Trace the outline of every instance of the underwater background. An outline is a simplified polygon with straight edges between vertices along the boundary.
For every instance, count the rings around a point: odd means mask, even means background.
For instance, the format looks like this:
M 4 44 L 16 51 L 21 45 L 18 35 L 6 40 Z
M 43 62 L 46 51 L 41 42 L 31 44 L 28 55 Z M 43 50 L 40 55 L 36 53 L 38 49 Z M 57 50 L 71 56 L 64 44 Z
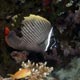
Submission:
M 30 59 L 31 63 L 35 63 L 35 64 L 40 62 L 44 63 L 47 62 L 46 66 L 45 66 L 42 69 L 45 67 L 49 67 L 49 68 L 53 67 L 53 71 L 52 69 L 49 74 L 47 69 L 46 75 L 48 75 L 45 78 L 41 77 L 40 78 L 40 80 L 80 80 L 80 1 L 78 0 L 28 0 L 30 1 L 24 0 L 0 0 L 0 79 L 3 80 L 11 80 L 12 78 L 13 77 L 7 75 L 10 74 L 15 74 L 21 68 L 23 69 L 21 65 L 23 61 L 24 62 L 27 64 L 28 59 L 29 61 Z M 24 50 L 20 49 L 16 49 L 8 45 L 5 39 L 5 38 L 9 33 L 9 32 L 14 30 L 19 37 L 21 38 L 22 36 L 21 32 L 21 28 L 23 25 L 21 24 L 24 19 L 25 18 L 30 16 L 28 15 L 32 15 L 32 14 L 36 16 L 37 15 L 44 18 L 50 22 L 51 26 L 52 28 L 53 26 L 53 30 L 50 41 L 49 40 L 50 44 L 47 51 L 43 52 L 35 52 L 39 50 L 38 49 L 37 47 L 36 51 L 29 50 L 26 50 L 24 46 Z M 40 23 L 39 26 L 46 25 L 46 29 L 47 29 L 48 23 L 47 26 L 44 20 L 42 21 L 45 23 Z M 12 37 L 12 38 L 10 37 L 11 40 L 15 40 L 14 43 L 15 46 L 17 41 Z M 35 79 L 35 78 L 33 79 L 30 75 L 30 79 L 29 80 L 38 80 L 39 78 Z M 45 40 L 40 44 L 38 44 L 42 47 L 45 45 L 41 45 L 45 42 Z M 39 31 L 37 29 L 39 28 L 34 28 L 35 32 Z M 34 25 L 34 24 L 33 20 L 30 24 Z M 27 80 L 27 79 L 24 78 L 20 80 Z M 43 37 L 40 41 L 41 41 L 45 38 Z M 38 32 L 41 32 L 42 34 L 42 30 Z M 27 24 L 26 22 L 23 24 Z M 38 34 L 39 33 L 35 34 L 38 35 Z M 27 37 L 26 41 L 28 39 Z M 30 68 L 31 70 L 33 69 L 31 68 Z M 45 29 L 44 27 L 43 29 Z M 48 31 L 44 31 L 46 32 Z M 40 37 L 39 35 L 38 37 Z M 33 73 L 35 73 L 34 71 Z M 38 67 L 39 69 L 39 66 Z M 43 74 L 42 75 L 43 77 Z

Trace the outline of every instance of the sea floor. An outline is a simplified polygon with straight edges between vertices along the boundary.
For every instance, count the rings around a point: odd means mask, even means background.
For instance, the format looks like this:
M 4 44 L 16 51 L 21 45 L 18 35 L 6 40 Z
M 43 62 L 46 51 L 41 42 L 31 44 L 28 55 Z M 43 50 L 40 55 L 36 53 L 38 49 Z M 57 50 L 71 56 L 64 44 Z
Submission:
M 58 67 L 56 69 L 54 69 L 54 71 L 50 75 L 49 77 L 47 77 L 47 80 L 52 80 L 52 77 L 57 79 L 56 80 L 80 80 L 80 58 L 74 57 L 69 64 L 67 64 L 65 68 Z M 20 68 L 20 64 L 17 64 L 13 60 L 11 64 L 8 65 L 0 64 L 0 75 L 4 77 L 7 77 L 7 74 L 10 74 L 11 73 L 11 74 L 15 72 Z M 50 77 L 51 76 L 51 77 Z M 55 79 L 54 80 L 55 80 Z

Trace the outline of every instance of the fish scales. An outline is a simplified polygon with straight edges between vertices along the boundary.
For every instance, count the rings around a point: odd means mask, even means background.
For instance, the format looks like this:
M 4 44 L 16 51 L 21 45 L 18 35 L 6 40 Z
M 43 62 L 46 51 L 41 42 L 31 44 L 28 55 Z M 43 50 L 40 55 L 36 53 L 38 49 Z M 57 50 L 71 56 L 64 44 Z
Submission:
M 35 33 L 39 34 L 37 33 L 40 33 L 35 31 L 37 31 L 36 27 L 33 26 L 32 28 L 30 27 L 29 26 L 30 33 L 29 31 L 28 36 L 34 39 L 34 41 L 36 37 L 37 38 L 36 41 L 39 37 L 37 34 L 37 37 Z M 38 29 L 38 31 L 39 31 L 39 30 Z M 27 35 L 26 34 L 26 36 L 27 36 Z
M 35 26 L 32 27 L 32 25 L 30 25 L 32 23 L 31 21 L 30 22 L 28 20 L 30 26 L 28 26 L 30 31 L 29 32 L 28 35 L 25 35 L 30 37 L 31 36 L 34 40 L 33 42 L 35 41 L 36 43 L 37 41 L 41 41 L 41 39 L 44 39 L 43 37 L 45 37 L 42 35 L 42 37 L 41 37 L 41 32 L 42 34 L 45 34 L 46 31 L 46 28 L 45 31 L 44 30 L 43 31 L 41 27 L 43 27 L 43 29 L 44 29 L 45 24 L 43 26 L 42 23 L 39 22 L 39 24 L 36 26 L 36 24 L 35 24 Z M 33 24 L 34 24 L 34 21 L 33 21 Z M 42 38 L 40 39 L 40 37 Z M 41 28 L 41 31 L 40 28 Z M 31 39 L 30 39 L 32 41 Z M 26 22 L 27 23 L 27 22 Z M 37 22 L 36 23 L 37 23 Z M 40 33 L 39 33 L 40 32 Z M 39 42 L 38 42 L 39 43 Z

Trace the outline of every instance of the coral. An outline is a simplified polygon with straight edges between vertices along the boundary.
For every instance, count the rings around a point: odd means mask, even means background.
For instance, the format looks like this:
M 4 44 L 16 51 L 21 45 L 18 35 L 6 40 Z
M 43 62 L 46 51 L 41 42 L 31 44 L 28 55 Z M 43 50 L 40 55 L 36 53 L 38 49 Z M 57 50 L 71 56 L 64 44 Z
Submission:
M 27 80 L 53 80 L 54 79 L 53 77 L 49 76 L 50 74 L 53 71 L 53 67 L 47 67 L 47 62 L 42 63 L 42 62 L 39 62 L 39 63 L 34 63 L 34 62 L 32 63 L 29 59 L 27 62 L 22 62 L 21 66 L 23 67 L 19 68 L 20 71 L 21 69 L 30 69 L 31 73 L 30 76 L 26 76 L 24 77 L 24 80 L 28 79 Z M 12 77 L 4 78 L 0 76 L 0 80 L 12 80 Z M 15 77 L 16 80 L 16 77 L 15 74 L 12 75 Z M 22 74 L 24 74 L 25 75 L 24 71 Z M 21 72 L 19 76 L 21 76 Z M 23 78 L 19 78 L 19 79 L 23 79 Z M 48 76 L 49 76 L 49 77 Z
M 80 80 L 80 58 L 73 58 L 69 64 L 68 66 L 67 64 L 67 67 L 63 69 L 63 68 L 57 71 L 56 74 L 59 78 L 61 80 Z
M 28 59 L 28 62 L 27 63 L 23 62 L 22 63 L 22 67 L 25 68 L 30 68 L 31 70 L 31 76 L 27 78 L 29 79 L 27 80 L 45 80 L 43 79 L 47 77 L 47 74 L 48 76 L 51 72 L 52 70 L 53 72 L 53 67 L 49 67 L 45 66 L 47 65 L 47 62 L 43 63 L 39 62 L 41 63 L 33 63 L 35 62 L 31 63 Z

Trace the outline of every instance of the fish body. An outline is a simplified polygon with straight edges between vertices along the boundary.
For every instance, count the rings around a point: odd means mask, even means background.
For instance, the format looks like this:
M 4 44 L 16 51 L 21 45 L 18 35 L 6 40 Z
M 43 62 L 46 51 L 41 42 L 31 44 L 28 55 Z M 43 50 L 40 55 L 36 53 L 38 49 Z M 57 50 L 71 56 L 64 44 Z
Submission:
M 26 17 L 24 17 L 24 20 L 22 22 L 23 25 L 20 30 L 16 29 L 17 32 L 13 31 L 15 30 L 10 31 L 10 32 L 5 38 L 7 44 L 11 47 L 15 49 L 22 50 L 30 50 L 38 52 L 40 52 L 44 51 L 47 45 L 47 43 L 48 35 L 52 27 L 50 22 L 46 19 L 42 17 L 37 15 L 33 15 L 31 14 L 30 16 Z M 22 36 L 20 37 L 15 34 L 18 34 L 18 31 Z
M 13 74 L 9 74 L 12 78 L 12 80 L 14 80 L 24 78 L 29 77 L 31 74 L 31 70 L 27 69 L 22 69 L 16 72 L 16 73 L 12 75 Z

